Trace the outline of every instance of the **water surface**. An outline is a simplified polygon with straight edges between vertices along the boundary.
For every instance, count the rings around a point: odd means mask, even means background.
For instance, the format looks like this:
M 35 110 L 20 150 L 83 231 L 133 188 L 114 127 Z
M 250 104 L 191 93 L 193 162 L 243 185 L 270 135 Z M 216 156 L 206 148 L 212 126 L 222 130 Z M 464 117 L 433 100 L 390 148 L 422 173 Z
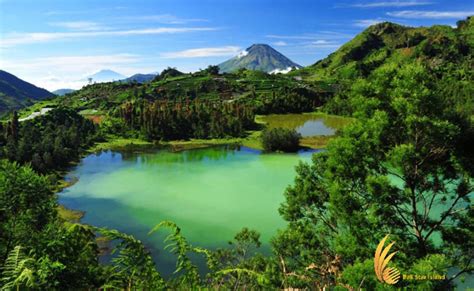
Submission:
M 194 245 L 211 248 L 222 247 L 244 226 L 261 232 L 261 239 L 267 249 L 270 238 L 276 234 L 277 229 L 284 227 L 285 223 L 278 214 L 278 207 L 284 200 L 283 193 L 287 185 L 291 184 L 296 174 L 293 167 L 301 160 L 309 161 L 312 152 L 304 152 L 297 154 L 263 154 L 258 151 L 247 148 L 215 147 L 177 152 L 162 150 L 150 153 L 124 153 L 108 151 L 86 157 L 75 170 L 70 173 L 68 177 L 79 177 L 78 182 L 60 193 L 60 202 L 67 207 L 85 211 L 84 223 L 117 229 L 135 236 L 144 242 L 151 249 L 156 261 L 165 274 L 174 268 L 174 259 L 162 251 L 164 232 L 148 237 L 147 232 L 156 224 L 164 220 L 171 220 L 179 226 L 187 239 Z
M 331 136 L 336 134 L 336 131 L 342 128 L 352 121 L 352 118 L 315 113 L 307 113 L 303 114 L 272 114 L 259 117 L 266 124 L 268 128 L 278 128 L 276 127 L 294 129 L 304 137 L 319 136 Z

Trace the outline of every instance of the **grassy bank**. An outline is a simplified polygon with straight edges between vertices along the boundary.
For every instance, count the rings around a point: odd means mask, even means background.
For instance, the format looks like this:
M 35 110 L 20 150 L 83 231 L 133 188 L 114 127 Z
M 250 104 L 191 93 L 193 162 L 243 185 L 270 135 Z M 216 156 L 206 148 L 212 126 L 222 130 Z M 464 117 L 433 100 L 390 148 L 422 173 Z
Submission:
M 103 150 L 112 150 L 143 149 L 167 147 L 174 151 L 193 149 L 219 145 L 234 144 L 239 144 L 251 148 L 261 150 L 263 149 L 260 139 L 261 131 L 249 131 L 247 137 L 237 138 L 207 139 L 196 139 L 152 142 L 135 138 L 108 137 L 107 141 L 98 143 L 89 152 L 95 152 Z M 310 112 L 312 113 L 292 114 L 284 114 L 256 115 L 255 122 L 269 128 L 281 127 L 293 129 L 302 126 L 307 120 L 322 119 L 328 127 L 338 130 L 350 123 L 354 119 L 350 118 L 326 114 L 319 112 Z M 303 147 L 314 149 L 320 149 L 325 148 L 327 144 L 334 136 L 330 136 L 318 135 L 320 136 L 302 137 L 300 144 Z
M 122 150 L 130 148 L 143 147 L 151 147 L 155 145 L 154 143 L 145 140 L 134 138 L 126 138 L 109 136 L 105 142 L 100 142 L 96 143 L 93 147 L 88 150 L 88 152 L 99 152 L 105 150 Z
M 75 223 L 79 222 L 84 215 L 85 213 L 82 211 L 75 210 L 69 209 L 62 205 L 59 205 L 57 209 L 59 217 L 63 220 L 68 222 L 72 222 Z

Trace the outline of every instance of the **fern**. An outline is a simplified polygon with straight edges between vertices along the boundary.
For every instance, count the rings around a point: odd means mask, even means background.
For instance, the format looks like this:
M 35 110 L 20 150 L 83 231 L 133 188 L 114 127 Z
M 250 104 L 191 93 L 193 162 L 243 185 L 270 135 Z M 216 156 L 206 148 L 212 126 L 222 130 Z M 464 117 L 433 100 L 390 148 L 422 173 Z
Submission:
M 165 246 L 165 249 L 169 249 L 171 253 L 175 254 L 177 256 L 177 260 L 175 274 L 182 272 L 184 274 L 180 276 L 178 280 L 181 284 L 186 284 L 195 287 L 199 285 L 201 281 L 197 266 L 193 264 L 189 257 L 188 258 L 188 253 L 196 250 L 190 245 L 181 233 L 180 228 L 174 223 L 170 221 L 162 221 L 150 230 L 149 235 L 157 231 L 162 228 L 169 228 L 173 232 L 166 237 L 165 242 L 169 242 L 169 244 Z
M 34 287 L 35 283 L 34 272 L 33 268 L 35 260 L 25 255 L 22 250 L 23 248 L 20 246 L 16 246 L 9 254 L 2 269 L 2 273 L 0 281 L 2 284 L 1 290 L 9 290 L 14 288 L 18 289 L 23 286 L 28 287 Z
M 104 236 L 112 240 L 119 240 L 120 242 L 112 251 L 113 254 L 118 253 L 112 260 L 112 269 L 109 277 L 106 282 L 102 287 L 104 289 L 142 289 L 149 290 L 162 289 L 166 287 L 165 282 L 156 269 L 150 254 L 145 248 L 142 242 L 130 235 L 124 234 L 116 230 L 111 230 L 103 228 L 95 228 L 95 230 Z

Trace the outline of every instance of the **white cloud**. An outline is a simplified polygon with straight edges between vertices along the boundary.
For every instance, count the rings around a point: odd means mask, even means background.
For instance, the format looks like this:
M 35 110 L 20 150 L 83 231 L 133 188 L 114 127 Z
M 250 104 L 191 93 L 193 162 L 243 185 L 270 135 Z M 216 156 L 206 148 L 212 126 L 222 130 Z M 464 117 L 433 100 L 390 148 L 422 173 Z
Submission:
M 247 55 L 248 55 L 249 52 L 246 50 L 241 51 L 236 57 L 239 58 L 241 58 Z
M 49 24 L 53 26 L 61 27 L 73 30 L 86 31 L 92 31 L 103 30 L 105 27 L 100 24 L 96 22 L 84 21 L 75 21 L 71 22 L 54 22 Z
M 35 58 L 31 59 L 12 60 L 8 61 L 4 59 L 0 58 L 0 67 L 5 70 L 14 74 L 21 78 L 38 86 L 51 90 L 65 88 L 80 89 L 85 83 L 84 78 L 92 73 L 105 68 L 114 70 L 127 75 L 138 72 L 145 72 L 152 71 L 152 68 L 136 68 L 135 64 L 143 60 L 140 56 L 131 54 L 114 54 L 110 55 L 74 56 L 62 56 Z
M 282 74 L 286 74 L 293 70 L 293 68 L 292 67 L 288 67 L 285 69 L 275 69 L 268 73 L 272 74 L 276 74 L 280 73 Z
M 362 20 L 358 20 L 354 22 L 354 26 L 365 28 L 366 27 L 380 23 L 384 21 L 385 20 L 377 19 L 366 19 Z
M 350 7 L 367 8 L 390 7 L 408 7 L 415 6 L 428 5 L 433 3 L 434 2 L 424 1 L 382 1 L 380 2 L 376 2 L 360 3 L 349 5 Z
M 285 46 L 288 44 L 284 41 L 279 41 L 271 43 L 275 46 Z
M 314 40 L 316 41 L 312 41 L 306 44 L 305 47 L 310 48 L 337 48 L 341 46 L 341 44 L 332 41 L 322 40 Z
M 269 34 L 265 36 L 265 37 L 273 39 L 284 40 L 307 40 L 330 39 L 348 39 L 353 37 L 353 35 L 337 31 L 320 31 L 316 33 L 301 34 L 299 35 L 285 35 Z
M 140 35 L 167 34 L 171 34 L 192 32 L 217 30 L 217 28 L 207 27 L 161 27 L 157 28 L 151 28 L 127 30 L 95 31 L 67 32 L 45 32 L 23 33 L 15 33 L 5 36 L 2 40 L 0 47 L 6 47 L 18 45 L 52 41 L 71 39 L 78 39 L 91 37 L 108 36 L 117 36 Z
M 164 58 L 198 58 L 202 57 L 223 56 L 229 56 L 234 55 L 238 53 L 241 47 L 233 46 L 225 46 L 223 47 L 216 47 L 198 48 L 179 51 L 163 53 L 160 55 Z
M 192 22 L 207 22 L 210 20 L 199 18 L 181 18 L 171 14 L 159 14 L 157 15 L 149 15 L 135 16 L 125 17 L 125 19 L 140 21 L 156 22 L 166 24 L 184 24 Z
M 330 42 L 326 40 L 315 40 L 317 41 L 313 41 L 312 44 L 329 44 Z
M 408 10 L 403 11 L 389 12 L 386 14 L 393 17 L 405 18 L 416 19 L 424 18 L 425 19 L 441 19 L 445 18 L 452 19 L 459 19 L 474 15 L 474 11 L 426 11 Z

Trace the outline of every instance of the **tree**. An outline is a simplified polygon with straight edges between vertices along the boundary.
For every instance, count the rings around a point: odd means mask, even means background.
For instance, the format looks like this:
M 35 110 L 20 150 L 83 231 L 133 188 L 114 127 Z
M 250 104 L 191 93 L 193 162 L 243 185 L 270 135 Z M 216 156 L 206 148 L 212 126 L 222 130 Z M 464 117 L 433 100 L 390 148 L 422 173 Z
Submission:
M 457 267 L 460 273 L 470 273 L 473 269 L 473 244 L 464 243 L 457 239 L 455 233 L 460 233 L 467 241 L 473 237 L 473 230 L 469 223 L 474 218 L 469 195 L 473 191 L 472 174 L 458 143 L 464 136 L 459 117 L 452 118 L 452 109 L 444 104 L 444 99 L 433 93 L 430 77 L 421 65 L 409 65 L 375 77 L 369 87 L 365 87 L 367 97 L 373 100 L 370 107 L 356 94 L 349 101 L 353 104 L 358 121 L 344 129 L 341 137 L 330 142 L 326 152 L 315 154 L 312 165 L 301 164 L 297 169 L 298 175 L 293 186 L 285 191 L 286 201 L 279 210 L 290 225 L 275 241 L 276 252 L 288 261 L 287 267 L 307 275 L 309 265 L 316 264 L 319 276 L 330 284 L 338 284 L 338 275 L 323 272 L 320 267 L 329 264 L 339 256 L 338 270 L 353 265 L 372 257 L 375 244 L 389 232 L 397 242 L 397 247 L 405 253 L 397 258 L 399 266 L 406 269 L 415 268 L 413 260 L 424 259 L 431 255 L 444 255 L 451 258 L 450 267 Z M 452 278 L 448 278 L 449 282 L 438 282 L 438 286 L 447 286 Z M 442 234 L 442 240 L 436 239 Z
M 210 65 L 206 68 L 206 72 L 211 75 L 216 76 L 214 75 L 219 75 L 219 66 L 215 65 Z
M 282 128 L 275 128 L 271 129 L 267 129 L 262 132 L 261 139 L 262 144 L 264 149 L 269 152 L 273 151 L 296 152 L 299 148 L 299 142 L 301 135 L 294 130 Z
M 23 167 L 15 163 L 0 161 L 0 257 L 2 262 L 6 259 L 9 253 L 15 246 L 20 245 L 30 246 L 37 244 L 41 233 L 46 227 L 51 222 L 56 218 L 56 200 L 54 195 L 50 188 L 50 184 L 46 177 L 37 175 L 30 167 Z

